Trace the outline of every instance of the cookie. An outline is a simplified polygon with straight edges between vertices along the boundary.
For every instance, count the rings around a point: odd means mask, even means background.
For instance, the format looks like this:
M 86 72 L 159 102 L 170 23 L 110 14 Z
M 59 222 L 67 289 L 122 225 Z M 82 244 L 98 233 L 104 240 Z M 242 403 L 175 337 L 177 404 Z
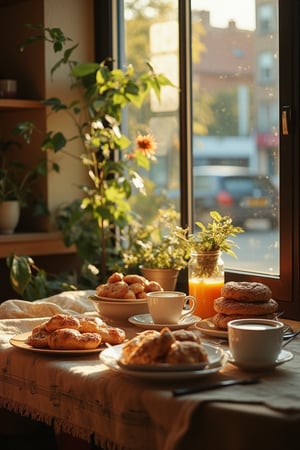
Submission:
M 239 301 L 222 297 L 220 297 L 214 300 L 214 310 L 219 313 L 222 313 L 228 315 L 233 315 L 237 314 L 242 315 L 252 315 L 257 316 L 274 313 L 278 310 L 278 303 L 273 299 L 269 299 L 268 301 L 260 302 L 251 302 Z
M 270 300 L 272 296 L 272 292 L 268 286 L 262 283 L 256 282 L 239 282 L 231 281 L 226 283 L 225 283 L 221 290 L 221 295 L 228 299 L 233 299 L 242 302 L 266 302 Z
M 227 326 L 230 321 L 233 320 L 249 318 L 254 318 L 252 317 L 263 319 L 274 319 L 274 314 L 265 314 L 260 316 L 254 315 L 248 315 L 236 314 L 228 315 L 221 313 L 217 313 L 212 317 L 212 321 L 215 327 L 222 330 L 227 330 Z

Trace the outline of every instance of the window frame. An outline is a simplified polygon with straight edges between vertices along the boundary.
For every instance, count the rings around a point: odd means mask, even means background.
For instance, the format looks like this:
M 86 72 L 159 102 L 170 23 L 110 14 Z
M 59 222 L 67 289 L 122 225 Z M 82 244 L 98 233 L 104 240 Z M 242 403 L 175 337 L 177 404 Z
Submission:
M 281 180 L 279 189 L 280 195 L 280 277 L 253 273 L 241 273 L 236 270 L 227 270 L 225 274 L 225 280 L 256 281 L 268 284 L 273 292 L 273 298 L 279 302 L 280 310 L 284 311 L 284 317 L 294 319 L 300 319 L 299 281 L 300 277 L 299 250 L 299 151 L 299 107 L 300 103 L 299 88 L 299 51 L 300 33 L 298 27 L 300 16 L 300 0 L 278 0 L 279 32 L 279 65 L 279 81 L 280 155 L 279 167 Z M 180 142 L 182 151 L 180 156 L 181 216 L 182 225 L 191 225 L 192 217 L 192 197 L 193 187 L 191 183 L 192 163 L 192 130 L 191 73 L 191 4 L 183 0 L 178 0 L 179 22 L 180 94 Z M 109 55 L 116 59 L 118 45 L 123 28 L 121 17 L 123 10 L 123 0 L 94 0 L 95 7 L 96 57 L 100 60 Z M 281 116 L 284 111 L 287 115 L 289 131 L 288 135 L 283 135 Z

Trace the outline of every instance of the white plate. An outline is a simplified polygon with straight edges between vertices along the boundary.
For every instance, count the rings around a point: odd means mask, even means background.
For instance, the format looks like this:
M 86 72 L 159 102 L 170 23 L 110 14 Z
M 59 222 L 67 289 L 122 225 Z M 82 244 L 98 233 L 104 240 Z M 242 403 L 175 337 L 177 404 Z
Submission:
M 184 318 L 180 323 L 174 324 L 158 324 L 154 323 L 150 314 L 140 314 L 129 317 L 128 321 L 133 324 L 141 328 L 159 330 L 167 326 L 170 330 L 183 329 L 195 324 L 201 320 L 201 318 L 197 316 L 193 315 L 188 316 Z
M 27 338 L 30 336 L 31 332 L 27 332 L 13 337 L 9 341 L 11 345 L 19 349 L 24 350 L 31 351 L 39 353 L 47 354 L 66 355 L 83 355 L 93 353 L 98 353 L 102 351 L 106 347 L 102 346 L 95 349 L 75 350 L 77 349 L 71 350 L 56 350 L 48 348 L 36 348 L 31 346 L 26 343 Z
M 219 329 L 214 325 L 212 319 L 210 318 L 206 318 L 208 319 L 204 319 L 200 320 L 197 324 L 197 327 L 202 333 L 213 336 L 227 339 L 228 337 L 228 331 L 226 330 Z
M 111 369 L 120 373 L 126 375 L 153 380 L 155 379 L 164 380 L 174 380 L 197 378 L 206 376 L 219 371 L 224 365 L 227 360 L 227 354 L 220 349 L 219 347 L 207 344 L 203 344 L 203 347 L 208 351 L 209 365 L 199 370 L 199 364 L 184 365 L 183 368 L 178 369 L 178 365 L 174 365 L 171 369 L 170 365 L 164 365 L 169 367 L 163 367 L 161 363 L 157 368 L 157 365 L 146 365 L 141 369 L 135 369 L 140 366 L 127 366 L 124 364 L 120 365 L 119 362 L 122 352 L 122 344 L 112 347 L 106 348 L 100 355 L 101 362 Z
M 235 361 L 230 352 L 231 351 L 227 351 L 228 359 L 227 361 L 232 364 L 242 369 L 249 370 L 267 370 L 275 368 L 275 367 L 287 362 L 293 359 L 294 355 L 290 352 L 282 349 L 277 359 L 274 364 L 261 366 L 249 366 L 244 364 L 240 364 L 236 362 Z
M 89 299 L 93 301 L 96 301 L 109 303 L 109 302 L 125 304 L 136 304 L 147 303 L 147 301 L 145 298 L 141 299 L 132 300 L 128 299 L 110 298 L 102 297 L 96 295 L 93 295 L 89 296 Z

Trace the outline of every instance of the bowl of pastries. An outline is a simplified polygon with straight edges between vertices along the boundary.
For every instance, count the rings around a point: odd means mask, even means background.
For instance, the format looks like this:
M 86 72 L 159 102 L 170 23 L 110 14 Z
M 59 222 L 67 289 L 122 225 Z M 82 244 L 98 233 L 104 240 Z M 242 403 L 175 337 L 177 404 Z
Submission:
M 108 278 L 106 282 L 96 287 L 96 294 L 89 297 L 95 305 L 98 311 L 100 316 L 109 319 L 116 321 L 127 321 L 130 316 L 149 313 L 146 296 L 147 292 L 159 291 L 163 290 L 159 283 L 147 280 L 145 277 L 137 274 L 129 274 L 125 275 L 121 273 L 115 272 Z

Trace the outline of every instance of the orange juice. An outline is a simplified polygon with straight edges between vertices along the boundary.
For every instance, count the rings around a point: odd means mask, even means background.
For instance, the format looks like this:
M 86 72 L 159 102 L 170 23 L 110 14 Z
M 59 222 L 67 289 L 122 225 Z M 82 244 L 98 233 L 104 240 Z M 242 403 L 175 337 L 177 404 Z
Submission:
M 193 295 L 197 301 L 197 307 L 194 314 L 202 318 L 203 319 L 211 317 L 216 314 L 213 305 L 215 299 L 221 296 L 221 289 L 224 284 L 224 280 L 216 278 L 209 279 L 209 278 L 204 279 L 194 278 L 190 278 L 189 281 L 189 295 Z

